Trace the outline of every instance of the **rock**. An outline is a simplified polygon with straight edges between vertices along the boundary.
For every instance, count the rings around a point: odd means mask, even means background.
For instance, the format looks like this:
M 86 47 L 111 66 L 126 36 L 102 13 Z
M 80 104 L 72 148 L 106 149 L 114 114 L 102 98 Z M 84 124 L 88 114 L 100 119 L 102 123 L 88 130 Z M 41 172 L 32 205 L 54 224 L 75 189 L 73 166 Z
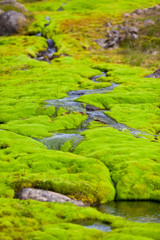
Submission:
M 91 105 L 87 104 L 86 105 L 86 110 L 89 111 L 95 111 L 100 110 L 100 109 Z
M 21 10 L 25 12 L 27 12 L 27 10 L 24 6 L 24 5 L 18 2 L 15 2 L 14 5 L 14 7 Z
M 77 206 L 85 206 L 85 204 L 83 202 L 74 200 L 64 195 L 54 192 L 45 190 L 29 188 L 22 188 L 19 192 L 15 194 L 15 198 L 20 198 L 18 199 L 24 200 L 31 199 L 43 202 L 55 202 L 62 203 L 69 202 L 75 204 Z
M 64 9 L 65 8 L 61 7 L 56 11 L 64 11 Z
M 160 10 L 160 5 L 156 5 L 156 6 L 152 8 L 157 11 Z
M 128 13 L 124 13 L 123 16 L 125 18 L 129 18 L 130 16 L 130 14 Z
M 146 76 L 144 77 L 147 78 L 160 78 L 160 69 L 157 70 L 153 73 Z
M 108 44 L 106 40 L 107 39 L 98 39 L 94 41 L 101 47 L 104 48 L 108 48 Z
M 0 5 L 4 5 L 2 6 L 7 5 L 11 5 L 15 8 L 20 9 L 22 11 L 27 12 L 27 9 L 23 6 L 24 5 L 18 2 L 15 1 L 17 0 L 7 0 L 5 1 L 0 1 Z
M 47 39 L 47 43 L 49 48 L 53 48 L 54 47 L 54 43 L 52 39 Z
M 116 27 L 120 30 L 125 30 L 125 26 L 121 25 L 119 25 Z
M 27 23 L 27 20 L 24 15 L 18 12 L 14 11 L 7 11 L 0 15 L 0 36 L 5 35 L 10 35 L 10 34 L 19 32 Z
M 135 41 L 138 37 L 138 35 L 134 33 L 132 35 L 131 33 L 130 40 Z
M 130 27 L 129 29 L 128 27 L 128 32 L 132 34 L 137 34 L 138 33 L 138 29 L 134 27 Z
M 135 13 L 132 13 L 131 17 L 132 15 L 132 18 L 137 18 L 139 16 Z
M 109 22 L 108 22 L 104 25 L 107 27 L 111 28 L 112 26 L 113 25 Z
M 137 9 L 132 13 L 135 14 L 139 15 L 144 14 L 144 10 L 142 9 Z
M 155 24 L 154 20 L 148 19 L 144 21 L 144 25 L 146 26 L 150 26 Z

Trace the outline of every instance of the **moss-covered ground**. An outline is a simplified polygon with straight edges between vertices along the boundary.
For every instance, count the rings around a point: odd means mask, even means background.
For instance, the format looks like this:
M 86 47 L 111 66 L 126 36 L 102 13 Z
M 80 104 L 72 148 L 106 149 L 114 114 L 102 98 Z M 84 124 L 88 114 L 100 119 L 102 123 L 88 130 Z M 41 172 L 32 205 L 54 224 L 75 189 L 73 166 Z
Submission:
M 117 24 L 124 22 L 123 13 L 131 12 L 138 8 L 147 8 L 159 4 L 157 0 L 147 1 L 137 0 L 133 2 L 126 0 L 113 1 L 107 0 L 92 1 L 80 0 L 67 0 L 63 6 L 64 1 L 52 0 L 45 1 L 27 0 L 20 0 L 30 12 L 26 14 L 30 22 L 28 29 L 21 34 L 0 37 L 0 162 L 0 238 L 6 240 L 35 239 L 33 240 L 66 239 L 137 240 L 160 240 L 159 224 L 153 223 L 133 223 L 121 218 L 105 214 L 89 207 L 77 207 L 71 204 L 44 203 L 31 200 L 21 201 L 13 198 L 16 192 L 25 187 L 39 188 L 62 193 L 74 199 L 83 200 L 86 204 L 103 203 L 115 200 L 153 200 L 160 201 L 160 97 L 160 79 L 144 78 L 159 67 L 159 54 L 153 54 L 154 51 L 159 51 L 159 16 L 149 16 L 150 19 L 154 19 L 156 25 L 149 27 L 141 27 L 139 39 L 134 43 L 126 42 L 117 49 L 101 49 L 94 41 L 95 39 L 104 38 L 106 33 L 106 22 Z M 137 139 L 128 132 L 119 131 L 96 121 L 90 123 L 87 131 L 83 132 L 84 140 L 74 149 L 73 153 L 66 152 L 69 148 L 70 142 L 64 144 L 60 151 L 49 150 L 34 138 L 50 137 L 55 132 L 64 130 L 81 128 L 83 122 L 87 119 L 87 115 L 81 112 L 72 112 L 62 108 L 58 110 L 53 106 L 46 107 L 46 100 L 63 98 L 67 96 L 67 92 L 73 90 L 102 88 L 108 86 L 113 82 L 120 84 L 113 91 L 102 94 L 96 94 L 80 96 L 76 101 L 92 105 L 104 110 L 106 114 L 113 118 L 118 122 L 143 132 Z M 36 54 L 46 49 L 46 38 L 52 38 L 58 50 L 55 54 L 60 57 L 52 60 L 50 64 L 35 60 Z M 84 220 L 100 221 L 111 225 L 112 231 L 107 233 L 94 229 L 88 229 L 78 223 Z M 90 80 L 94 75 L 100 75 L 102 71 L 106 72 L 108 77 L 103 77 L 96 83 Z M 50 17 L 51 24 L 44 28 L 47 21 L 46 16 Z M 42 37 L 37 37 L 33 35 L 42 32 Z M 143 20 L 147 17 L 140 16 L 137 21 Z M 62 6 L 64 11 L 57 11 Z

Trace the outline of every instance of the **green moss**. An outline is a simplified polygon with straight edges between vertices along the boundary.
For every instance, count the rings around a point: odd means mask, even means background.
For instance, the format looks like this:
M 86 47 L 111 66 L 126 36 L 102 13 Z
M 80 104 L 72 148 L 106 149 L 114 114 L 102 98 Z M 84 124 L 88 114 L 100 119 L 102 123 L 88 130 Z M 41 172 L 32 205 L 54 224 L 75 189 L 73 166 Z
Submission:
M 10 121 L 9 123 L 2 125 L 1 126 L 2 129 L 11 130 L 9 131 L 15 132 L 22 135 L 38 138 L 52 136 L 51 132 L 60 130 L 69 129 L 75 129 L 79 127 L 81 123 L 87 119 L 87 116 L 79 114 L 80 113 L 71 113 L 66 115 L 57 117 L 53 119 L 52 120 L 49 116 L 41 115 L 33 117 L 28 118 L 24 120 L 18 120 Z
M 1 192 L 1 196 L 8 196 L 13 197 L 13 190 L 16 191 L 24 187 L 34 187 L 56 191 L 88 202 L 106 202 L 114 199 L 114 188 L 111 182 L 108 170 L 102 163 L 96 160 L 77 156 L 73 154 L 60 152 L 46 149 L 43 144 L 30 138 L 21 136 L 13 133 L 1 130 L 0 132 L 1 138 L 0 147 L 1 145 L 1 166 L 0 170 L 2 174 L 2 185 L 6 186 L 6 190 Z
M 34 201 L 21 201 L 13 199 L 15 192 L 24 187 L 39 188 L 59 192 L 75 199 L 79 199 L 87 203 L 104 203 L 115 199 L 143 199 L 160 200 L 159 135 L 160 130 L 159 93 L 159 80 L 143 78 L 147 74 L 151 73 L 153 69 L 133 67 L 119 63 L 129 63 L 133 65 L 158 67 L 158 57 L 150 57 L 153 51 L 159 49 L 158 17 L 149 16 L 155 20 L 155 26 L 141 29 L 141 35 L 135 44 L 126 43 L 119 49 L 110 50 L 102 49 L 94 42 L 95 39 L 106 38 L 106 21 L 118 25 L 124 21 L 121 16 L 125 12 L 131 12 L 136 8 L 149 7 L 159 3 L 155 0 L 149 1 L 136 0 L 134 3 L 124 0 L 114 2 L 109 0 L 92 1 L 80 0 L 70 0 L 64 7 L 64 11 L 56 12 L 64 1 L 52 0 L 45 1 L 27 0 L 21 0 L 34 16 L 34 20 L 29 27 L 28 32 L 29 36 L 18 35 L 1 37 L 0 42 L 0 85 L 1 97 L 0 116 L 1 128 L 8 131 L 0 130 L 0 170 L 1 174 L 0 191 L 0 227 L 1 231 L 0 238 L 8 240 L 31 239 L 103 239 L 160 240 L 159 224 L 144 224 L 128 222 L 124 219 L 100 213 L 92 208 L 79 208 L 69 204 L 42 203 Z M 77 113 L 69 113 L 61 107 L 56 113 L 54 106 L 46 107 L 46 100 L 67 97 L 67 92 L 72 90 L 102 88 L 109 86 L 112 81 L 121 84 L 111 92 L 80 97 L 78 101 L 82 101 L 83 105 L 90 104 L 106 110 L 106 114 L 130 127 L 158 135 L 156 139 L 152 136 L 146 135 L 146 139 L 133 137 L 128 132 L 121 132 L 94 121 L 88 127 L 93 129 L 82 133 L 86 138 L 75 148 L 74 153 L 67 153 L 71 148 L 71 141 L 66 142 L 59 151 L 47 150 L 44 145 L 29 137 L 36 137 L 40 138 L 50 136 L 56 131 L 70 129 L 76 129 L 88 116 Z M 58 50 L 59 58 L 51 60 L 51 64 L 34 60 L 38 52 L 47 50 L 46 38 L 52 38 Z M 106 233 L 93 229 L 87 229 L 77 224 L 80 221 L 85 219 L 96 220 L 111 224 L 113 229 L 111 233 Z M 96 84 L 89 79 L 96 75 L 100 75 L 102 70 L 107 72 L 107 77 L 101 77 Z M 51 22 L 49 26 L 43 27 L 48 22 L 45 17 L 50 16 Z M 45 37 L 30 36 L 39 32 Z M 106 62 L 115 62 L 119 64 L 110 64 Z M 146 53 L 149 49 L 150 53 Z
M 158 122 L 160 121 L 159 100 L 159 79 L 142 78 L 144 69 L 136 67 L 135 68 L 123 65 L 120 66 L 108 64 L 108 68 L 109 80 L 121 84 L 111 92 L 107 92 L 106 94 L 98 94 L 83 96 L 77 99 L 77 101 L 84 102 L 95 106 L 100 108 L 110 110 L 105 113 L 113 118 L 118 122 L 125 124 L 130 127 L 135 129 L 139 129 L 143 131 L 147 131 L 154 134 L 158 134 L 160 129 Z
M 160 160 L 159 155 L 160 147 L 158 142 L 155 142 L 150 139 L 137 138 L 133 137 L 130 133 L 126 133 L 120 132 L 114 129 L 108 128 L 98 128 L 93 130 L 87 131 L 84 134 L 87 140 L 82 142 L 75 148 L 74 153 L 86 156 L 87 157 L 92 157 L 102 161 L 109 169 L 111 174 L 112 179 L 115 184 L 116 190 L 117 196 L 116 194 L 117 199 L 144 199 L 159 200 L 159 190 L 160 179 L 159 175 L 160 173 L 160 169 L 159 164 Z

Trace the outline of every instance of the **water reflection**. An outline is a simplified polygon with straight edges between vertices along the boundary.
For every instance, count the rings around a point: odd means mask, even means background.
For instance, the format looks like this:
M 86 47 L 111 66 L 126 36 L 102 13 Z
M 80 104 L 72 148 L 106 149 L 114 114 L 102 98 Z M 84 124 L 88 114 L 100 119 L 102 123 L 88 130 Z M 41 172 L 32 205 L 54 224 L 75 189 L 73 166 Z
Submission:
M 140 222 L 151 222 L 160 223 L 160 203 L 156 202 L 146 201 L 119 201 L 117 202 L 112 202 L 105 205 L 100 205 L 98 208 L 99 211 L 107 213 L 112 215 L 119 216 L 123 217 L 131 221 Z

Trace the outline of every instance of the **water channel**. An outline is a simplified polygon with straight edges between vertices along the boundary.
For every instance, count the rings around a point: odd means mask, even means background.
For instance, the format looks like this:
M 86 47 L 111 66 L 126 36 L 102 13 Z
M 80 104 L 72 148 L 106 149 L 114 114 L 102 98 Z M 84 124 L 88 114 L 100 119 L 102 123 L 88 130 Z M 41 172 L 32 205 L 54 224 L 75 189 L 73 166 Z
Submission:
M 67 97 L 60 99 L 46 100 L 46 107 L 55 106 L 57 111 L 60 106 L 70 112 L 79 112 L 84 113 L 89 116 L 86 121 L 82 123 L 78 129 L 69 130 L 65 130 L 54 133 L 52 137 L 41 139 L 36 139 L 43 143 L 48 149 L 60 150 L 61 148 L 66 142 L 71 141 L 72 143 L 71 151 L 83 140 L 83 136 L 80 134 L 87 129 L 89 123 L 94 120 L 103 123 L 108 126 L 112 127 L 120 131 L 125 131 L 130 132 L 133 136 L 138 137 L 143 137 L 148 134 L 140 131 L 130 128 L 123 124 L 117 122 L 113 119 L 107 115 L 106 110 L 99 109 L 93 106 L 87 104 L 85 108 L 83 103 L 76 101 L 79 97 L 83 95 L 97 94 L 103 94 L 111 91 L 120 85 L 112 82 L 110 86 L 105 88 L 89 90 L 83 90 L 71 91 L 67 93 L 68 95 Z M 102 205 L 95 207 L 101 212 L 109 214 L 126 218 L 128 220 L 138 222 L 153 222 L 160 223 L 160 205 L 158 202 L 146 201 L 119 201 L 117 202 L 113 202 Z M 36 60 L 46 61 L 46 54 L 48 59 L 52 59 L 53 55 L 57 50 L 52 39 L 47 39 L 47 43 L 48 47 L 45 51 L 37 56 Z M 107 232 L 111 231 L 111 226 L 98 222 L 83 221 L 85 222 L 78 223 L 88 228 L 94 228 L 103 231 Z M 102 72 L 101 75 L 93 76 L 90 80 L 96 83 L 94 84 L 99 83 L 97 79 L 103 76 L 107 76 L 105 72 Z M 44 24 L 46 28 L 50 23 L 50 19 L 51 18 L 47 17 L 48 24 Z M 41 36 L 41 33 L 37 33 L 36 36 Z M 61 7 L 58 11 L 62 11 Z M 51 60 L 47 60 L 48 62 Z

